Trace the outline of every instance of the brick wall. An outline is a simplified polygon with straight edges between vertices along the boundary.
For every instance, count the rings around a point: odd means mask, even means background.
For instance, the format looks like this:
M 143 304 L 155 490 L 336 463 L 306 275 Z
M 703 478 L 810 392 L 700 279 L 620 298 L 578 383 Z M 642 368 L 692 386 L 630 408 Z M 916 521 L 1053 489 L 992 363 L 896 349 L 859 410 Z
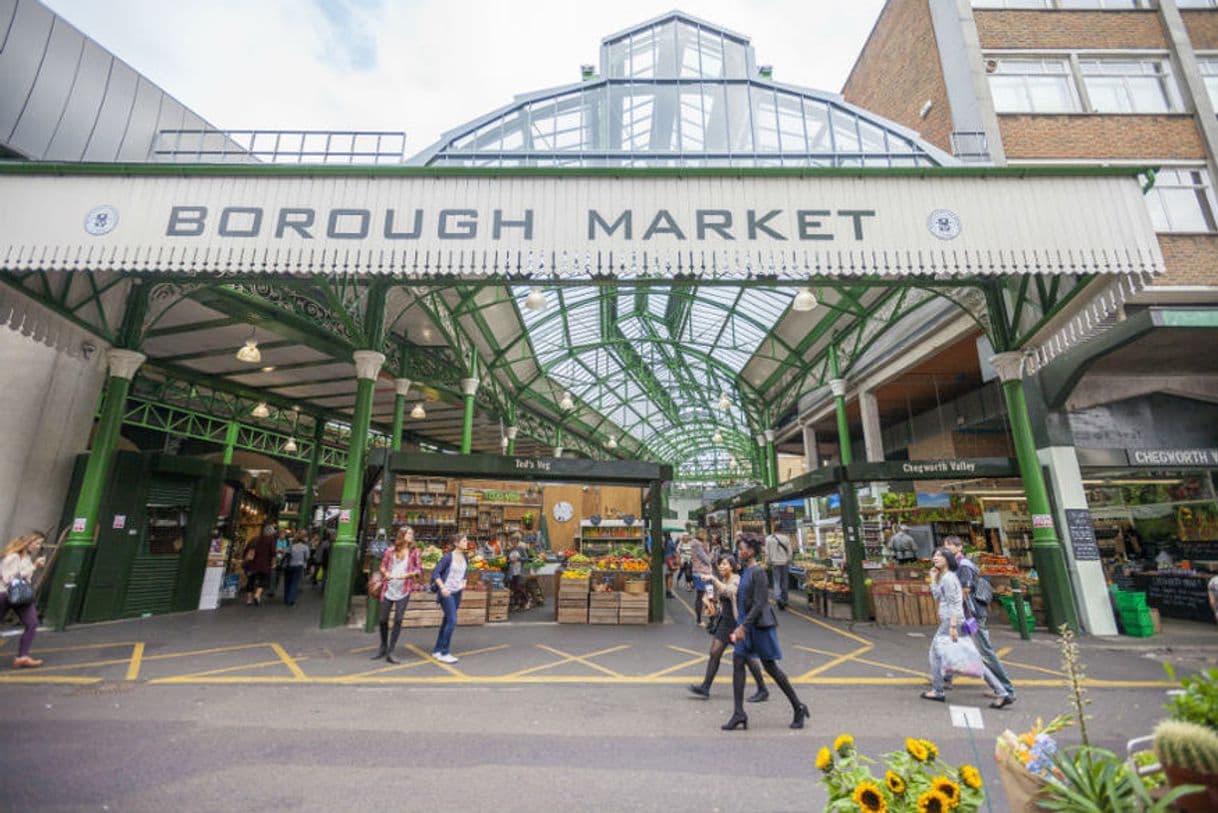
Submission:
M 1046 11 L 1032 10 L 990 11 L 977 9 L 974 13 L 982 49 L 1016 48 L 1021 49 L 1058 49 L 1167 48 L 1167 41 L 1156 10 L 1128 11 Z
M 1155 285 L 1218 285 L 1218 236 L 1206 235 L 1159 235 L 1159 243 L 1165 260 L 1166 272 L 1155 279 Z
M 951 115 L 927 0 L 890 0 L 885 6 L 841 92 L 847 101 L 920 132 L 924 139 L 950 152 Z M 932 101 L 932 108 L 926 119 L 919 117 L 919 111 L 928 99 Z
M 1218 50 L 1218 12 L 1212 11 L 1198 10 L 1194 11 L 1180 11 L 1188 30 L 1191 41 L 1195 50 Z
M 999 118 L 1004 148 L 1009 159 L 1202 159 L 1205 155 L 1197 124 L 1190 115 L 1044 115 L 1002 114 Z

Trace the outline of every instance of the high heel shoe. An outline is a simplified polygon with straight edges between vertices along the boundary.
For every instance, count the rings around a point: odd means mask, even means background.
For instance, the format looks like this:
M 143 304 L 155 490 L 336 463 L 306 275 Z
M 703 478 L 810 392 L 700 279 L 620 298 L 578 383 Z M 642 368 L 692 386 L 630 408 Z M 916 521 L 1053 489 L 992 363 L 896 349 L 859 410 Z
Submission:
M 801 704 L 796 708 L 793 722 L 788 726 L 792 729 L 802 729 L 804 726 L 804 721 L 810 717 L 810 712 L 806 704 Z
M 701 698 L 705 699 L 709 698 L 709 689 L 702 685 L 691 684 L 688 687 L 689 692 Z
M 740 714 L 734 714 L 721 728 L 726 731 L 730 731 L 740 727 L 747 731 L 748 727 L 748 719 L 746 715 Z

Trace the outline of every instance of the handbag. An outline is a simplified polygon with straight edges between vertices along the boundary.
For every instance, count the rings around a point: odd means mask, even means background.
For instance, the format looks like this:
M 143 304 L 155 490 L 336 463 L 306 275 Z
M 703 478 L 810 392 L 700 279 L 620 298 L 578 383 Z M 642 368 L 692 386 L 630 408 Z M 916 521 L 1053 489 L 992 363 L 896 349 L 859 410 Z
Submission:
M 712 636 L 716 635 L 717 632 L 722 621 L 722 613 L 717 613 L 709 619 L 705 630 Z
M 12 579 L 8 586 L 7 592 L 9 606 L 16 608 L 22 608 L 32 603 L 34 599 L 34 591 L 32 583 L 27 579 L 19 576 Z
M 984 667 L 980 654 L 970 637 L 958 637 L 957 641 L 953 641 L 947 636 L 936 636 L 933 643 L 941 660 L 943 672 L 947 675 L 960 675 L 972 677 L 982 677 L 984 673 Z

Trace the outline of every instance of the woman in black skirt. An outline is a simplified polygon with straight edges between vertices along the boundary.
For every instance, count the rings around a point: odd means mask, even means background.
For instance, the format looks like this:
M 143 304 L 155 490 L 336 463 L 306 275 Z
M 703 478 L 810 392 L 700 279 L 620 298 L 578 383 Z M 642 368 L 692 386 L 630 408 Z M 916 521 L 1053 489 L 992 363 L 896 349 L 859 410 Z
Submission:
M 735 646 L 733 657 L 733 687 L 734 713 L 727 723 L 722 726 L 723 730 L 733 730 L 738 727 L 748 728 L 748 718 L 743 709 L 746 662 L 756 657 L 790 702 L 795 715 L 789 728 L 801 729 L 810 714 L 807 706 L 800 701 L 788 679 L 776 662 L 782 658 L 776 631 L 777 621 L 769 600 L 768 580 L 763 569 L 756 565 L 757 540 L 747 537 L 738 542 L 738 552 L 742 569 L 737 595 L 737 625 L 729 637 Z
M 720 557 L 717 562 L 718 578 L 712 573 L 709 577 L 714 586 L 714 595 L 718 602 L 718 614 L 712 617 L 710 631 L 713 637 L 704 679 L 701 683 L 688 686 L 690 692 L 702 698 L 709 698 L 710 689 L 720 665 L 723 654 L 730 643 L 729 639 L 735 624 L 736 614 L 734 609 L 739 581 L 739 566 L 734 556 L 727 554 Z M 758 687 L 758 691 L 748 701 L 753 703 L 763 702 L 769 698 L 760 664 L 757 659 L 749 659 L 747 665 Z M 708 596 L 708 605 L 711 600 Z

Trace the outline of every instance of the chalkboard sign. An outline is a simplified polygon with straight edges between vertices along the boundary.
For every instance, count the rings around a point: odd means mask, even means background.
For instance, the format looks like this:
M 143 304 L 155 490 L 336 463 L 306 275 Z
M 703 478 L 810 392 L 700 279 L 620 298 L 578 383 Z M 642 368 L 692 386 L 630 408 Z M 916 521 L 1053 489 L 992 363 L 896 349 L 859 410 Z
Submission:
M 1092 519 L 1088 509 L 1065 509 L 1066 522 L 1074 554 L 1075 561 L 1099 561 L 1100 555 Z
M 1163 616 L 1201 621 L 1214 622 L 1214 614 L 1208 603 L 1207 579 L 1202 577 L 1151 574 L 1140 579 L 1145 580 L 1148 604 L 1159 609 Z

